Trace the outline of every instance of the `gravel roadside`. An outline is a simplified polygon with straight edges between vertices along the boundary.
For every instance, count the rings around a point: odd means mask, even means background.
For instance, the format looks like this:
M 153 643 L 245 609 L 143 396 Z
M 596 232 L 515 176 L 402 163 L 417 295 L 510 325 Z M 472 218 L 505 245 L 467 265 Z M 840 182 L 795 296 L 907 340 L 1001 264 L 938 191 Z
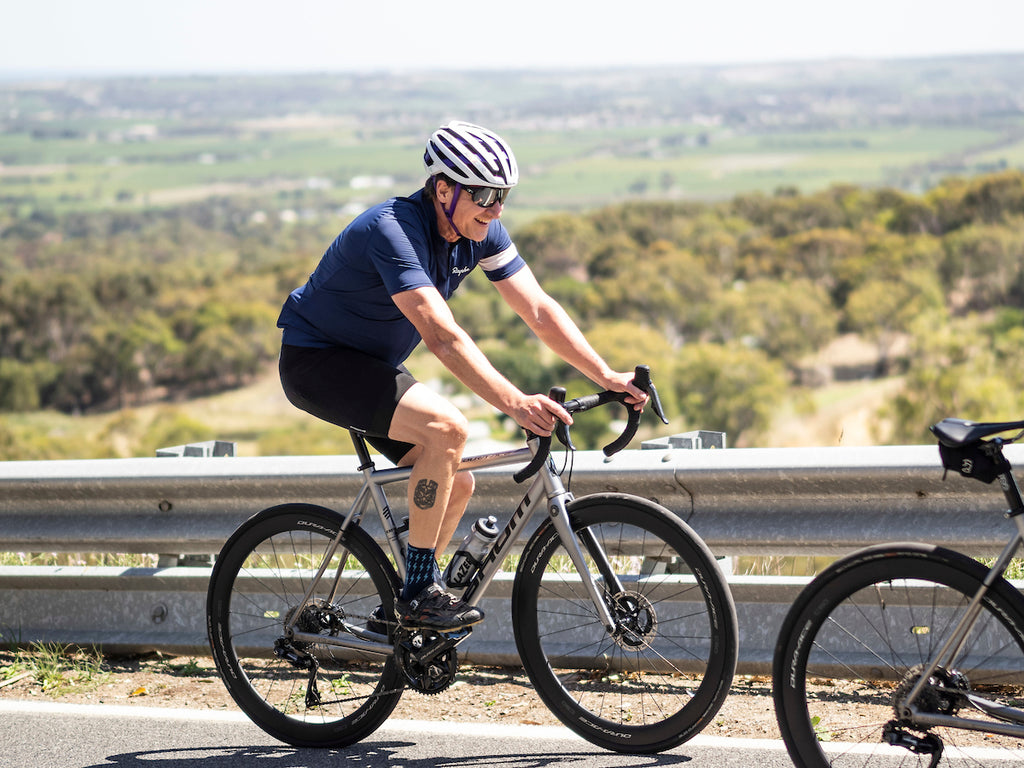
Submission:
M 128 659 L 108 658 L 91 671 L 81 664 L 69 666 L 57 674 L 43 677 L 26 669 L 27 654 L 0 651 L 0 698 L 71 703 L 110 704 L 194 709 L 225 710 L 237 708 L 219 679 L 211 658 L 166 657 L 158 655 Z M 463 666 L 455 683 L 447 691 L 428 696 L 408 690 L 392 716 L 399 719 L 465 722 L 503 722 L 511 724 L 558 725 L 558 721 L 541 702 L 521 668 Z M 762 677 L 736 676 L 727 701 L 704 733 L 718 736 L 778 739 L 772 704 L 770 680 Z

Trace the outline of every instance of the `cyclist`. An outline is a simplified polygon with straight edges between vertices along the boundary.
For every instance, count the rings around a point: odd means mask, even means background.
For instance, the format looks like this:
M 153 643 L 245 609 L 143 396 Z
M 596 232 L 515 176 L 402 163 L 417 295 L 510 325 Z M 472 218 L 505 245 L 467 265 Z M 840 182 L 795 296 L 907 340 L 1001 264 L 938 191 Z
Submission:
M 288 296 L 277 323 L 283 330 L 280 372 L 284 392 L 294 405 L 324 420 L 365 434 L 371 445 L 398 465 L 413 466 L 409 486 L 410 524 L 405 582 L 395 608 L 401 625 L 448 630 L 472 625 L 484 618 L 481 609 L 467 605 L 443 588 L 436 559 L 452 536 L 473 492 L 473 479 L 469 473 L 455 474 L 467 439 L 467 419 L 455 406 L 413 377 L 403 364 L 420 340 L 470 390 L 532 432 L 549 436 L 559 419 L 569 425 L 572 417 L 556 402 L 543 395 L 523 393 L 499 373 L 454 318 L 446 302 L 469 271 L 479 265 L 507 303 L 548 347 L 601 387 L 630 394 L 628 401 L 639 409 L 647 395 L 631 384 L 633 374 L 611 370 L 563 309 L 542 290 L 499 219 L 509 193 L 519 178 L 514 152 L 502 138 L 481 126 L 455 121 L 441 127 L 429 137 L 423 159 L 428 177 L 423 188 L 406 197 L 395 197 L 365 211 L 353 220 L 327 249 L 308 281 Z

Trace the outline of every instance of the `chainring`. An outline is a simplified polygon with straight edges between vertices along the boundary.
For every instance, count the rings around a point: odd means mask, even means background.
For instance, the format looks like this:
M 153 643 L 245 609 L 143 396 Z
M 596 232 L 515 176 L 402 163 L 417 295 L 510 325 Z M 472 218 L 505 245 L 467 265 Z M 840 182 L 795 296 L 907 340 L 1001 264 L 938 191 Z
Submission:
M 454 682 L 458 669 L 458 656 L 455 647 L 446 647 L 438 653 L 431 653 L 432 646 L 442 648 L 449 644 L 449 637 L 429 630 L 410 630 L 399 628 L 396 634 L 395 650 L 399 665 L 408 686 L 421 694 L 432 695 L 443 692 Z

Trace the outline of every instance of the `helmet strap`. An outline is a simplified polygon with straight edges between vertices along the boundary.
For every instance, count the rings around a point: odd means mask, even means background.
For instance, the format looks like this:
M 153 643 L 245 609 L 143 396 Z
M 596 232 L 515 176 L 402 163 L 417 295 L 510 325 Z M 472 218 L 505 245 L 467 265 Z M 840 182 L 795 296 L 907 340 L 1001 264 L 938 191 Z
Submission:
M 460 232 L 453 219 L 453 215 L 462 187 L 460 183 L 456 182 L 454 186 L 453 195 L 450 202 L 447 206 L 442 205 L 442 208 L 449 223 L 459 238 L 463 237 L 462 233 Z M 435 195 L 436 193 L 436 176 L 435 178 Z

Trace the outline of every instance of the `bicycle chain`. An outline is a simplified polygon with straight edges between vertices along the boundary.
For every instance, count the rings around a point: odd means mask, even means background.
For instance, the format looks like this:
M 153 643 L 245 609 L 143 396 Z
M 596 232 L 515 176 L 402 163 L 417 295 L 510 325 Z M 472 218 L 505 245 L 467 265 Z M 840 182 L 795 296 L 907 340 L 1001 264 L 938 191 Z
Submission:
M 427 648 L 433 644 L 443 645 L 449 643 L 449 647 L 441 649 L 436 655 L 431 655 L 421 663 L 410 657 L 417 652 L 415 637 L 424 630 L 411 630 L 402 626 L 400 622 L 371 615 L 365 616 L 350 616 L 368 627 L 373 624 L 385 629 L 387 634 L 393 638 L 395 657 L 405 682 L 402 687 L 380 691 L 370 696 L 336 699 L 326 703 L 341 703 L 383 696 L 410 689 L 424 695 L 434 695 L 448 689 L 454 682 L 459 666 L 455 646 L 469 635 L 469 630 L 450 632 L 427 631 L 435 636 L 422 647 Z M 427 679 L 428 675 L 435 675 L 433 680 Z

